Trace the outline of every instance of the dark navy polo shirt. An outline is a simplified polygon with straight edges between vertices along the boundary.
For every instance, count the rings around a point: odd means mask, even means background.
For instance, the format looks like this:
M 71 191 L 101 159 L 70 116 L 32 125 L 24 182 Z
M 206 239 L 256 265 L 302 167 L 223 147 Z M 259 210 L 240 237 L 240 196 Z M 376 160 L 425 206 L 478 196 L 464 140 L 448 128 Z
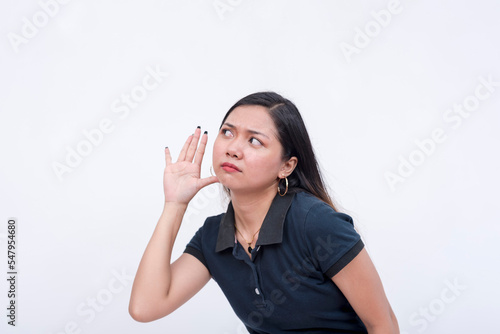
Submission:
M 299 192 L 275 197 L 263 222 L 256 245 L 249 257 L 235 236 L 234 219 L 234 211 L 231 202 L 225 214 L 209 217 L 187 245 L 185 252 L 194 256 L 204 264 L 220 287 L 237 315 L 251 333 L 325 333 L 329 332 L 342 333 L 367 333 L 365 327 L 343 294 L 331 279 L 337 273 L 353 259 L 365 246 L 355 230 L 351 216 L 336 211 L 324 202 L 305 192 Z

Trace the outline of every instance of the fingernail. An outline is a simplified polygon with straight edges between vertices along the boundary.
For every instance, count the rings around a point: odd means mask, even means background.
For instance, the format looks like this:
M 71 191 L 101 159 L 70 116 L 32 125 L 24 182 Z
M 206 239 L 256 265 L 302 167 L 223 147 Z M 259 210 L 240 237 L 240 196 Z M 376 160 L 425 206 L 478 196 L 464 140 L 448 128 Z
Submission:
M 164 148 L 167 149 L 169 147 L 167 146 Z
M 198 129 L 202 128 L 200 127 L 202 126 L 197 126 Z
M 208 134 L 208 131 L 204 131 L 204 134 Z

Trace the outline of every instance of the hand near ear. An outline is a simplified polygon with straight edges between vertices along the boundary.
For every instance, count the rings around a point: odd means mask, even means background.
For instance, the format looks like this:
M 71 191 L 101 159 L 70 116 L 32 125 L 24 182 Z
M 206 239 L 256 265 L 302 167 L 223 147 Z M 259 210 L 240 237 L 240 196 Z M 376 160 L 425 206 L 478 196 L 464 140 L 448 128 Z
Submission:
M 213 183 L 218 182 L 217 176 L 212 176 L 205 178 L 200 178 L 201 165 L 205 151 L 206 145 L 208 138 L 207 131 L 202 136 L 200 127 L 198 127 L 193 135 L 189 136 L 182 149 L 176 162 L 173 163 L 168 147 L 165 148 L 165 158 L 166 164 L 163 181 L 164 186 L 165 202 L 172 202 L 184 204 L 188 204 L 189 202 L 196 194 L 200 190 L 204 187 Z

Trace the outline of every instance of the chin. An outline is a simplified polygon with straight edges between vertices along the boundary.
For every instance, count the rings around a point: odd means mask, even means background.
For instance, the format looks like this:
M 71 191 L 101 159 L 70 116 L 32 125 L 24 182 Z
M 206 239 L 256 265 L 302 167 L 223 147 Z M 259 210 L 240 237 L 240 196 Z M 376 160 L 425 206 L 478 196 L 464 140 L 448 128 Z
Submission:
M 228 180 L 228 179 L 224 173 L 215 173 L 219 181 L 219 184 L 227 188 L 230 188 L 235 186 L 235 182 L 231 182 L 231 180 Z

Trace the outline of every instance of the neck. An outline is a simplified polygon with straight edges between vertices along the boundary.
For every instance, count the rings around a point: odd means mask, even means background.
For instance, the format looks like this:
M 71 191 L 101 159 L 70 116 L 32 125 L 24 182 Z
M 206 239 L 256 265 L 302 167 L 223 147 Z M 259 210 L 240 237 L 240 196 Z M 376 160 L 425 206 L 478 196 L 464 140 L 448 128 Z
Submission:
M 258 230 L 259 230 L 267 213 L 276 194 L 276 189 L 273 187 L 257 194 L 245 193 L 235 193 L 231 192 L 231 199 L 234 211 L 235 221 L 239 231 L 244 233 L 246 237 L 250 237 Z

